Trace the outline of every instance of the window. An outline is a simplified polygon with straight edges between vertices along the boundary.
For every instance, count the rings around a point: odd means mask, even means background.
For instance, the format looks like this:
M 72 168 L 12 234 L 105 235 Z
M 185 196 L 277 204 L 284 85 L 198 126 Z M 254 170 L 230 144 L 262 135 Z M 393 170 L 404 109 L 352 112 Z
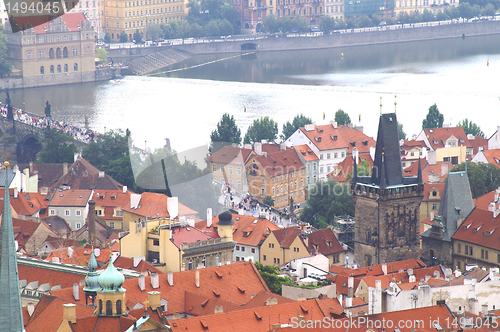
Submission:
M 240 249 L 241 248 L 237 245 L 235 248 L 236 251 L 239 251 Z
M 76 223 L 76 229 L 80 229 L 81 228 L 81 224 L 80 223 Z
M 96 215 L 101 216 L 102 216 L 102 213 L 103 211 L 99 209 L 100 210 L 95 210 Z
M 461 253 L 462 249 L 462 247 L 461 243 L 458 243 L 457 248 L 458 253 Z
M 43 75 L 45 71 L 44 66 L 40 66 L 40 74 Z
M 488 250 L 482 249 L 481 250 L 481 259 L 489 260 L 488 259 Z
M 51 65 L 50 68 L 50 73 L 52 73 L 53 75 L 54 71 L 54 65 Z
M 111 300 L 107 300 L 106 303 L 106 316 L 112 316 L 112 302 Z
M 55 49 L 51 48 L 49 50 L 49 58 L 52 59 L 54 58 L 54 50 Z
M 68 72 L 68 64 L 64 64 L 64 72 Z
M 53 209 L 49 209 L 49 215 L 53 216 L 56 215 L 56 211 Z
M 497 253 L 497 263 L 500 263 L 500 253 Z
M 111 228 L 115 228 L 115 226 L 114 222 L 110 222 L 109 225 Z
M 116 313 L 117 315 L 121 315 L 122 313 L 122 302 L 121 300 L 117 300 L 116 305 Z
M 68 56 L 68 51 L 67 47 L 64 47 L 63 50 L 63 58 L 67 58 Z
M 236 257 L 236 261 L 240 261 L 240 257 L 236 256 L 235 259 Z
M 269 248 L 274 248 L 274 243 L 269 243 Z
M 101 298 L 98 303 L 98 311 L 101 316 L 102 314 L 103 306 L 103 302 Z
M 251 248 L 251 252 L 254 253 L 256 252 L 255 248 Z
M 65 210 L 64 214 L 66 215 L 64 216 L 70 216 L 70 210 Z
M 76 210 L 75 213 L 76 216 L 81 216 L 81 210 Z
M 56 50 L 56 58 L 61 58 L 61 49 L 58 47 Z
M 73 68 L 74 71 L 78 71 L 78 63 L 74 63 Z
M 243 252 L 245 252 L 245 248 L 243 245 L 241 248 L 242 253 Z
M 155 246 L 159 246 L 160 242 L 159 244 L 159 239 L 153 239 L 153 245 Z

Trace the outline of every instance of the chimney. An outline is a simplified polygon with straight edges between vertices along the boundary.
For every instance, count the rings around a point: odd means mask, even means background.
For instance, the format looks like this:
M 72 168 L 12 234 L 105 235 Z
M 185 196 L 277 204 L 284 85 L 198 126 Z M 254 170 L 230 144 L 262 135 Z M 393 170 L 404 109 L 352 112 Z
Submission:
M 216 305 L 214 309 L 214 312 L 215 314 L 222 313 L 224 312 L 223 307 L 222 305 Z
M 67 304 L 63 304 L 63 321 L 65 321 L 69 323 L 76 323 L 76 305 L 72 303 L 65 303 Z
M 283 141 L 281 144 L 280 142 L 280 150 L 282 150 L 282 151 L 286 150 L 286 145 Z
M 14 198 L 15 199 L 17 199 L 19 195 L 19 192 L 17 187 L 15 188 L 14 189 L 14 194 L 13 192 Z
M 75 301 L 79 301 L 80 297 L 80 290 L 79 285 L 78 283 L 74 283 L 72 287 L 72 289 L 73 297 Z
M 207 208 L 206 216 L 207 222 L 207 227 L 211 227 L 212 225 L 212 219 L 213 217 L 212 208 Z
M 488 304 L 482 304 L 481 307 L 481 314 L 483 317 L 488 315 Z
M 254 150 L 257 155 L 261 155 L 263 154 L 262 147 L 262 143 L 260 142 L 255 142 L 254 145 Z
M 268 298 L 265 302 L 265 305 L 268 306 L 278 304 L 278 299 L 274 297 L 270 297 L 272 298 Z
M 90 244 L 94 245 L 96 236 L 95 235 L 95 219 L 96 215 L 95 210 L 95 201 L 91 200 L 88 203 L 88 213 L 87 217 L 88 229 L 88 240 Z
M 98 174 L 99 179 L 100 178 L 104 178 L 105 176 L 105 172 L 103 171 L 99 171 Z
M 149 292 L 148 293 L 148 303 L 152 310 L 155 310 L 161 306 L 160 301 L 160 292 L 156 291 L 151 291 Z
M 354 294 L 354 279 L 351 275 L 349 278 L 348 276 L 348 297 L 352 298 Z
M 353 153 L 356 165 L 360 164 L 359 163 L 359 152 L 356 148 L 355 150 L 354 148 Z
M 127 186 L 123 186 L 122 189 L 122 193 L 127 193 L 128 189 L 128 187 Z
M 60 263 L 60 258 L 56 256 L 51 258 L 52 263 Z
M 170 286 L 174 286 L 174 276 L 173 272 L 167 272 L 167 281 L 169 285 Z
M 378 292 L 380 289 L 380 291 L 382 290 L 381 281 L 382 280 L 375 280 L 375 288 Z
M 383 272 L 384 275 L 387 275 L 388 271 L 388 268 L 386 263 L 382 263 L 384 264 L 381 264 L 381 268 Z
M 141 274 L 138 278 L 138 286 L 141 291 L 143 291 L 145 288 L 145 276 Z
M 63 172 L 63 176 L 66 175 L 69 171 L 68 163 L 64 163 L 62 164 Z
M 179 208 L 178 197 L 168 197 L 167 200 L 167 209 L 169 216 L 170 220 L 172 220 L 178 217 Z
M 152 273 L 150 279 L 151 283 L 151 287 L 154 289 L 160 288 L 159 287 L 159 277 L 158 273 Z
M 31 317 L 33 314 L 35 309 L 35 305 L 31 302 L 30 301 L 27 305 L 27 311 L 29 316 Z
M 67 246 L 67 255 L 70 259 L 73 255 L 73 249 L 70 245 L 68 248 Z
M 134 256 L 133 259 L 133 267 L 136 268 L 144 258 L 141 256 Z
M 410 275 L 409 278 L 409 282 L 416 282 L 416 276 L 414 275 Z
M 197 270 L 195 272 L 195 285 L 198 289 L 200 286 L 200 272 L 201 271 Z

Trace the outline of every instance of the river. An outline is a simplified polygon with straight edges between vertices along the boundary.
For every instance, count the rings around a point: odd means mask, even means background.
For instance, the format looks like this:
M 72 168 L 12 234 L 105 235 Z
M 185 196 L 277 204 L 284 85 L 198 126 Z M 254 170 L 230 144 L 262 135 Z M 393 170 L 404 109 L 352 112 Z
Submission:
M 49 100 L 53 106 L 53 117 L 82 125 L 87 115 L 91 127 L 100 131 L 113 128 L 130 128 L 136 145 L 152 148 L 163 144 L 165 137 L 169 137 L 174 149 L 183 150 L 208 142 L 210 133 L 223 113 L 228 112 L 234 115 L 243 132 L 256 117 L 270 115 L 280 126 L 300 112 L 318 121 L 331 121 L 336 110 L 340 108 L 348 112 L 355 123 L 359 121 L 369 135 L 375 136 L 382 96 L 382 112 L 396 111 L 407 135 L 418 134 L 429 106 L 436 103 L 445 117 L 445 123 L 454 124 L 466 117 L 479 124 L 488 137 L 500 123 L 500 35 L 460 39 L 428 41 L 386 45 L 356 47 L 331 50 L 259 53 L 256 58 L 234 58 L 189 69 L 194 65 L 213 61 L 213 57 L 198 58 L 175 66 L 179 71 L 148 77 L 126 77 L 120 80 L 102 83 L 27 89 L 12 92 L 14 104 L 29 111 L 42 114 L 45 100 Z

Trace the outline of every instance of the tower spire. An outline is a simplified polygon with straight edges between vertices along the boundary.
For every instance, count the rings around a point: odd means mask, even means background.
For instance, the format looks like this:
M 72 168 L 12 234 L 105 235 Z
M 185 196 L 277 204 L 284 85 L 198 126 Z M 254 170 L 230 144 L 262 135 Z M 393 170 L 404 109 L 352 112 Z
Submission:
M 0 322 L 1 330 L 7 332 L 15 332 L 24 331 L 22 316 L 17 264 L 14 234 L 13 230 L 9 188 L 11 175 L 9 162 L 4 162 L 4 201 L 0 239 L 1 243 L 0 256 Z
M 417 180 L 417 184 L 423 184 L 422 177 L 422 175 L 421 160 L 419 156 L 418 163 Z

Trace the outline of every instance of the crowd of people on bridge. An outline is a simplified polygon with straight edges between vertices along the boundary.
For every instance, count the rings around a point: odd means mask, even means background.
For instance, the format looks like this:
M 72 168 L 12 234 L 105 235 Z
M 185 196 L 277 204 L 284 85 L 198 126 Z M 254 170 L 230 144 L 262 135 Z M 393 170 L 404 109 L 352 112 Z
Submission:
M 22 109 L 12 108 L 13 112 L 14 120 L 33 127 L 40 128 L 47 128 L 49 127 L 60 131 L 70 136 L 77 141 L 88 143 L 92 142 L 96 136 L 96 133 L 92 130 L 87 128 L 83 128 L 71 125 L 62 121 L 53 120 L 51 116 L 41 116 L 25 112 Z M 0 102 L 0 115 L 5 118 L 7 118 L 8 108 L 7 104 Z

